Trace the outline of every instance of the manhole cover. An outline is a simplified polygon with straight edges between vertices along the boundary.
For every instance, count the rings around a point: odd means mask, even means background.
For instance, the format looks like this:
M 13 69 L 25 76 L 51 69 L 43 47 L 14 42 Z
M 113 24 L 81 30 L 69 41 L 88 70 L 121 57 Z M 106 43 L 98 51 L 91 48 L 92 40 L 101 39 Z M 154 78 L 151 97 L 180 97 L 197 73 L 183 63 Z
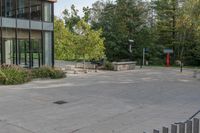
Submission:
M 62 105 L 63 104 L 67 104 L 69 102 L 61 100 L 60 101 L 52 102 L 55 104 Z

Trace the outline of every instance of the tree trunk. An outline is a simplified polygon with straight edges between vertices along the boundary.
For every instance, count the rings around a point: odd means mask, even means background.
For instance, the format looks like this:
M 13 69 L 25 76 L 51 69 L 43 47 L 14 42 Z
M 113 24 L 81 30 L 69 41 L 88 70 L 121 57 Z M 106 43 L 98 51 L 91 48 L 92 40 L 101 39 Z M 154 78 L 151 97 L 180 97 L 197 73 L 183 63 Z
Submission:
M 85 71 L 85 55 L 82 57 L 84 58 L 83 61 L 83 68 Z

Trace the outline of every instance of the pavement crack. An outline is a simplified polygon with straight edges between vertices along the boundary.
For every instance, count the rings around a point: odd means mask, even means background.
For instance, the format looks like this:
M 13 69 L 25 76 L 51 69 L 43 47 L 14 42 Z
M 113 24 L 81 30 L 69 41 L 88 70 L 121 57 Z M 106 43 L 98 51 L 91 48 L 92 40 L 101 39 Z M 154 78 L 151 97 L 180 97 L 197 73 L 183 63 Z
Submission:
M 134 109 L 131 109 L 125 112 L 122 112 L 114 115 L 106 118 L 107 119 L 99 120 L 98 123 L 106 122 L 105 121 L 111 120 L 117 117 L 121 116 L 125 114 L 130 113 L 134 111 Z
M 18 124 L 11 123 L 6 120 L 0 120 L 0 122 L 2 122 L 6 124 L 7 125 L 19 128 L 20 129 L 21 129 L 30 133 L 37 133 L 33 131 L 22 126 L 16 125 Z
M 69 133 L 75 133 L 81 130 L 81 128 L 74 130 L 71 132 Z

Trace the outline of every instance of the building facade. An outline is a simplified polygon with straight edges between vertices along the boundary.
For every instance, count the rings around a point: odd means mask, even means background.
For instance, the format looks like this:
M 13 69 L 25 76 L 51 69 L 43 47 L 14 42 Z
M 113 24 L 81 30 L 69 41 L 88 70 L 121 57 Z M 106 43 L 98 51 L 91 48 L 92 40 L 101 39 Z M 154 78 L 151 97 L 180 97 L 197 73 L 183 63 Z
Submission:
M 54 66 L 54 48 L 53 29 L 54 29 L 53 25 L 54 13 L 53 14 L 55 0 L 0 0 L 0 64 L 15 64 L 23 67 L 30 68 L 34 68 L 39 67 L 43 65 Z

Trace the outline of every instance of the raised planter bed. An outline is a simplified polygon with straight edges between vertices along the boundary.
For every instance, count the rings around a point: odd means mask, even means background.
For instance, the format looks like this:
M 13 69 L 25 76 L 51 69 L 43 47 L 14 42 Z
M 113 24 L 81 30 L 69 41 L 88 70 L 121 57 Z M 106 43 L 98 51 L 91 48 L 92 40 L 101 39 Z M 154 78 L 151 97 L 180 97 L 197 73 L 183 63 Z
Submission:
M 119 71 L 130 70 L 134 70 L 136 65 L 136 62 L 132 61 L 130 62 L 113 62 L 114 70 L 115 71 Z

